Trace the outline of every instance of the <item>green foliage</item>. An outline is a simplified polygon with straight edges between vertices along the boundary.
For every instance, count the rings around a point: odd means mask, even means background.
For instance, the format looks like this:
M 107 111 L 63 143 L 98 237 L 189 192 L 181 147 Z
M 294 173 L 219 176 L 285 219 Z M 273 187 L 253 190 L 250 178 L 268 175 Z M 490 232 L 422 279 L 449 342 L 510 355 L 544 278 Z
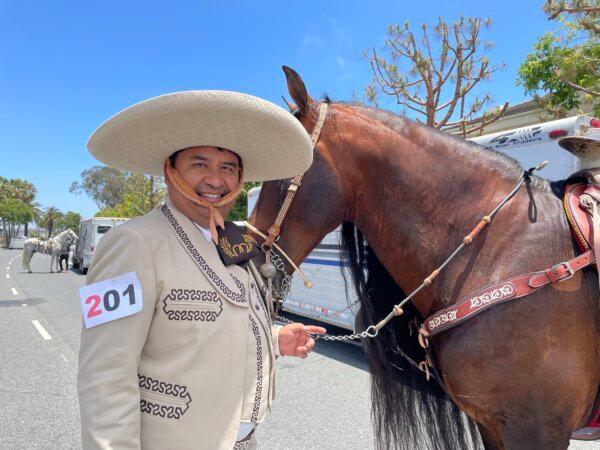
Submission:
M 597 90 L 600 85 L 600 44 L 593 39 L 578 45 L 571 45 L 563 39 L 550 32 L 541 36 L 534 46 L 534 52 L 527 56 L 525 60 L 518 69 L 518 85 L 522 85 L 527 93 L 538 98 L 543 108 L 559 116 L 564 116 L 568 111 L 579 108 L 581 104 L 582 97 L 591 103 L 594 111 L 594 115 L 600 115 L 600 100 L 597 96 L 586 94 L 570 85 L 569 82 L 591 90 Z
M 33 220 L 34 213 L 33 208 L 17 198 L 6 198 L 0 201 L 0 218 L 4 221 L 16 224 L 24 224 Z
M 248 196 L 248 191 L 254 187 L 262 185 L 258 182 L 249 182 L 244 184 L 243 189 L 238 198 L 232 210 L 227 217 L 227 220 L 238 221 L 246 221 L 248 214 L 247 202 L 248 202 L 247 194 Z
M 82 219 L 80 214 L 72 211 L 67 211 L 63 216 L 57 223 L 57 229 L 60 231 L 70 229 L 77 233 L 79 225 Z
M 40 210 L 40 205 L 34 201 L 37 191 L 34 185 L 27 181 L 19 179 L 8 179 L 0 176 L 0 218 L 6 246 L 10 243 L 10 237 L 18 233 L 21 225 L 25 225 L 25 233 L 27 236 L 27 231 L 28 223 L 37 217 Z
M 107 166 L 96 166 L 85 170 L 81 174 L 81 182 L 73 182 L 69 190 L 73 193 L 86 193 L 97 205 L 100 209 L 107 208 L 111 208 L 122 202 L 126 190 L 127 174 L 126 172 Z
M 600 18 L 598 14 L 599 0 L 584 1 L 574 0 L 570 2 L 548 0 L 545 5 L 545 10 L 551 20 L 558 20 L 563 24 L 558 30 L 543 34 L 534 45 L 533 52 L 529 54 L 519 68 L 517 84 L 523 86 L 527 94 L 532 95 L 536 98 L 543 109 L 559 117 L 567 115 L 569 111 L 581 108 L 583 103 L 591 105 L 594 115 L 600 115 Z
M 52 236 L 54 230 L 63 218 L 63 213 L 57 208 L 52 206 L 47 208 L 42 214 L 38 224 L 44 227 L 48 230 L 48 237 Z
M 163 201 L 165 197 L 166 193 L 162 180 L 158 177 L 147 176 L 139 174 L 128 174 L 126 177 L 126 186 L 122 201 L 116 205 L 112 207 L 103 208 L 95 214 L 96 216 L 113 217 L 126 217 L 130 218 L 146 214 Z
M 81 174 L 81 182 L 74 182 L 69 190 L 74 193 L 86 193 L 97 205 L 99 209 L 95 216 L 123 217 L 133 217 L 145 214 L 163 201 L 165 194 L 165 187 L 160 177 L 132 173 L 105 166 L 96 166 L 85 170 Z

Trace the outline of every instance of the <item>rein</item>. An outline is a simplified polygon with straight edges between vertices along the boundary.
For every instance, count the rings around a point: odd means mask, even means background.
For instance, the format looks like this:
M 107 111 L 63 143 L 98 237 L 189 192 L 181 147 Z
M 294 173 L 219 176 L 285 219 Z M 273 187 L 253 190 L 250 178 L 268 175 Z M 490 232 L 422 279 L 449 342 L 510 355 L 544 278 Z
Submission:
M 497 283 L 480 291 L 450 307 L 438 312 L 425 320 L 418 333 L 419 342 L 423 348 L 428 349 L 428 337 L 456 325 L 500 301 L 521 297 L 549 284 L 570 278 L 574 272 L 594 262 L 594 255 L 587 255 L 582 260 L 562 262 L 547 270 L 524 275 L 507 281 L 529 282 L 529 288 L 514 289 L 509 295 L 498 295 L 502 288 L 506 290 L 506 282 Z M 529 182 L 532 173 L 545 167 L 549 161 L 545 161 L 525 171 L 515 186 L 498 204 L 489 214 L 484 216 L 469 234 L 464 237 L 461 243 L 447 259 L 424 279 L 421 284 L 399 303 L 394 306 L 387 316 L 377 323 L 370 325 L 361 333 L 339 336 L 329 336 L 311 335 L 315 340 L 319 339 L 343 341 L 364 338 L 375 338 L 381 329 L 395 317 L 403 314 L 403 306 L 438 277 L 441 272 L 465 247 L 469 246 L 480 233 L 493 219 L 500 210 L 504 206 L 515 196 L 524 183 Z M 282 225 L 297 191 L 301 185 L 304 174 L 292 178 L 285 198 L 273 224 L 268 229 L 268 237 L 252 226 L 248 227 L 265 240 L 261 247 L 265 254 L 265 263 L 260 267 L 261 274 L 268 280 L 268 292 L 272 302 L 272 281 L 279 269 L 284 275 L 284 289 L 279 293 L 282 304 L 285 293 L 289 288 L 291 276 L 286 273 L 280 259 L 272 251 L 273 247 L 291 263 L 292 267 L 299 270 L 284 251 L 274 243 L 280 235 Z M 326 117 L 328 103 L 321 103 L 319 109 L 319 115 L 310 136 L 314 151 L 319 139 Z M 404 354 L 404 356 L 416 367 L 425 372 L 429 380 L 428 366 L 434 367 L 428 359 L 418 364 Z M 458 315 L 460 308 L 470 302 L 477 307 L 472 311 L 468 311 Z M 303 276 L 305 285 L 310 288 L 312 284 Z M 290 322 L 283 318 L 278 318 L 286 322 Z M 439 326 L 435 333 L 431 331 Z M 272 262 L 278 262 L 277 267 Z

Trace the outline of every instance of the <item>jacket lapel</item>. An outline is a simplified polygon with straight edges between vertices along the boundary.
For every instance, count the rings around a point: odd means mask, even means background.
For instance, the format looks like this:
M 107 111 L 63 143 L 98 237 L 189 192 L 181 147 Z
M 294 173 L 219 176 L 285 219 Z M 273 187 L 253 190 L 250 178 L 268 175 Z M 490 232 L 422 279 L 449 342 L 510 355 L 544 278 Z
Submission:
M 216 249 L 212 242 L 208 242 L 190 219 L 180 212 L 167 199 L 167 203 L 161 206 L 161 212 L 175 234 L 178 240 L 190 257 L 203 273 L 218 293 L 231 303 L 242 306 L 247 306 L 246 289 L 243 283 L 230 273 L 220 260 Z

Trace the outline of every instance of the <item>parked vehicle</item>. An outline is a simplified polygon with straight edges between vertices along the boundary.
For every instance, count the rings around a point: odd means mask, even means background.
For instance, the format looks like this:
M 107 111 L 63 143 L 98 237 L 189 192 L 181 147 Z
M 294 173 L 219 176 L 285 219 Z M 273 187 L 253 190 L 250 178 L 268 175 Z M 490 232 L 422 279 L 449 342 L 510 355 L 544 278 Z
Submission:
M 103 236 L 112 228 L 126 222 L 128 218 L 96 217 L 90 219 L 84 220 L 80 223 L 78 233 L 78 240 L 73 255 L 73 267 L 77 269 L 83 274 L 87 273 L 91 260 L 94 251 Z
M 300 267 L 314 284 L 312 289 L 306 288 L 298 276 L 293 277 L 291 291 L 283 305 L 283 310 L 350 330 L 355 329 L 355 316 L 359 308 L 356 291 L 349 282 L 347 296 L 342 270 L 349 276 L 347 265 L 343 258 L 343 250 L 340 244 L 340 227 L 325 236 L 323 240 L 304 261 Z M 468 139 L 478 144 L 501 152 L 517 160 L 523 168 L 530 168 L 545 160 L 550 162 L 539 175 L 550 180 L 563 179 L 579 169 L 576 157 L 558 145 L 558 138 L 569 136 L 583 136 L 600 140 L 600 120 L 587 116 L 582 115 L 533 125 Z M 260 193 L 260 186 L 248 191 L 248 213 L 252 211 Z
M 600 140 L 600 120 L 589 116 L 581 115 L 537 124 L 467 139 L 473 142 L 488 148 L 499 151 L 517 160 L 523 168 L 530 168 L 547 159 L 549 163 L 539 175 L 552 181 L 563 179 L 579 169 L 579 161 L 575 156 L 558 145 L 558 140 L 563 137 L 572 136 L 580 136 Z
M 12 236 L 10 239 L 9 249 L 23 249 L 25 241 L 26 241 L 27 237 L 23 236 Z

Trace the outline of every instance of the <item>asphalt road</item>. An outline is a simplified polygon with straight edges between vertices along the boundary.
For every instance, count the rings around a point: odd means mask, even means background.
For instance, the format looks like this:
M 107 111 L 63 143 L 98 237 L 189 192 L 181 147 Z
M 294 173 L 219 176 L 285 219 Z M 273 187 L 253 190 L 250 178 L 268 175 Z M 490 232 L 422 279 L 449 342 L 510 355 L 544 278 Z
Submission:
M 35 254 L 32 263 L 33 274 L 25 273 L 21 266 L 21 250 L 0 250 L 0 449 L 62 449 L 81 448 L 79 418 L 76 389 L 77 357 L 81 319 L 78 290 L 85 282 L 85 277 L 73 271 L 49 274 L 49 256 Z M 280 358 L 277 363 L 276 401 L 270 414 L 258 430 L 259 449 L 340 449 L 349 450 L 374 448 L 370 418 L 369 377 L 360 347 L 345 344 L 320 341 L 315 351 L 308 359 Z M 572 441 L 571 449 L 600 449 L 600 443 L 583 443 Z

